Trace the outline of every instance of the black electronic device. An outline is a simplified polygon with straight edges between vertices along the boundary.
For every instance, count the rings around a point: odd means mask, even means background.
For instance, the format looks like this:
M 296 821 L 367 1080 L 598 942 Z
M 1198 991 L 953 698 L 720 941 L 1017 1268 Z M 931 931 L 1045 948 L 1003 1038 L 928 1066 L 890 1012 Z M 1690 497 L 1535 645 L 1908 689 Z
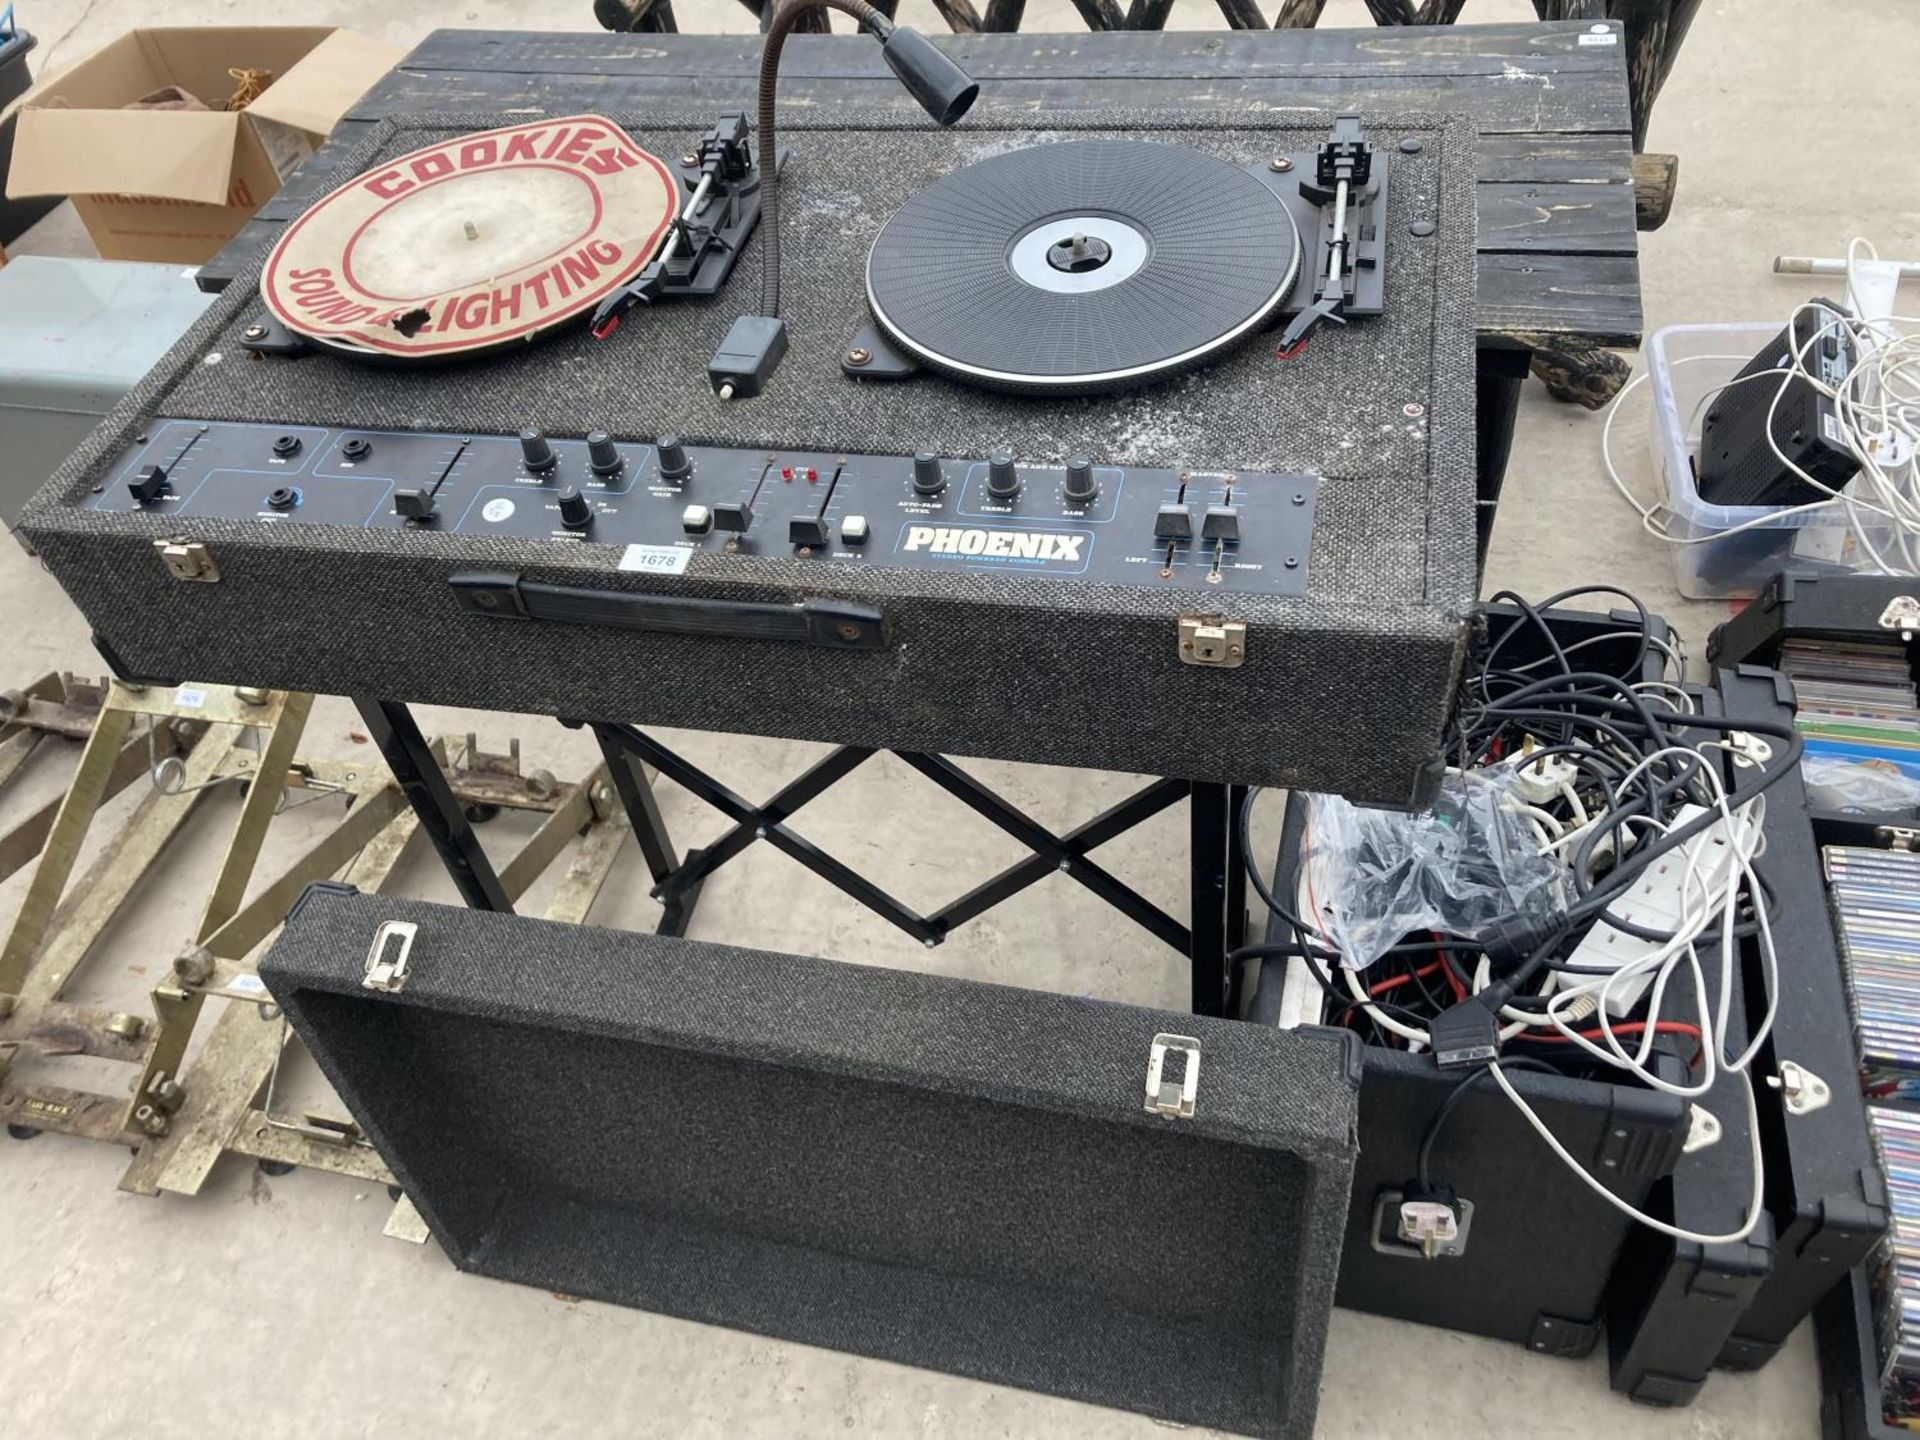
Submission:
M 1195 129 L 1191 114 L 1061 116 L 987 104 L 951 130 L 841 110 L 788 118 L 779 193 L 787 307 L 775 320 L 696 300 L 655 307 L 611 341 L 593 340 L 585 315 L 455 363 L 369 366 L 338 345 L 259 355 L 260 302 L 238 284 L 41 495 L 19 528 L 81 605 L 116 670 L 145 679 L 209 680 L 1119 770 L 1197 780 L 1309 785 L 1399 807 L 1428 798 L 1474 587 L 1473 175 L 1470 126 L 1402 114 L 1369 122 L 1370 177 L 1348 212 L 1358 324 L 1324 326 L 1305 355 L 1258 339 L 1318 281 L 1309 234 L 1324 122 L 1266 114 L 1228 131 Z M 1153 382 L 1107 397 L 989 386 L 928 365 L 906 385 L 850 379 L 847 337 L 872 324 L 868 247 L 888 221 L 984 176 L 1106 155 L 1105 191 L 1075 191 L 1076 213 L 1139 211 L 1128 185 L 1145 164 L 1203 207 L 1235 194 L 1274 241 L 1257 297 L 1186 330 L 1177 292 L 1112 287 Z M 690 199 L 710 173 L 748 201 L 738 129 L 696 111 L 544 121 L 542 145 L 586 131 Z M 425 115 L 376 126 L 339 169 L 365 178 L 485 153 L 513 117 Z M 728 256 L 722 214 L 709 215 L 738 289 L 766 279 L 771 222 Z M 1046 242 L 1070 275 L 1098 248 L 1072 226 Z M 1154 243 L 1205 239 L 1155 211 Z M 1205 366 L 1177 375 L 1158 361 L 1198 347 Z M 1215 320 L 1245 333 L 1211 350 Z M 1193 276 L 1219 276 L 1203 247 Z
M 1609 1282 L 1606 1298 L 1606 1332 L 1610 1386 L 1639 1402 L 1663 1406 L 1691 1405 L 1730 1352 L 1741 1349 L 1734 1338 L 1750 1307 L 1771 1279 L 1779 1246 L 1769 1212 L 1742 1239 L 1707 1241 L 1670 1236 L 1645 1225 L 1630 1226 Z M 1702 1235 L 1727 1236 L 1738 1230 L 1753 1206 L 1757 1137 L 1745 1091 L 1756 1086 L 1755 1110 L 1767 1106 L 1757 1093 L 1764 1080 L 1722 1069 L 1706 1092 L 1688 1103 L 1693 1120 L 1683 1161 L 1650 1196 L 1645 1209 L 1665 1223 Z M 1724 1049 L 1737 1054 L 1746 1045 L 1749 994 L 1764 1001 L 1764 993 L 1743 987 L 1730 996 Z M 1723 692 L 1710 687 L 1698 690 L 1691 703 L 1701 714 L 1727 714 Z M 1672 1012 L 1682 1023 L 1699 1021 L 1698 996 L 1670 993 L 1677 1002 Z M 1739 783 L 1729 759 L 1728 787 Z M 1782 951 L 1782 965 L 1792 963 L 1792 951 Z M 1769 794 L 1769 813 L 1779 797 Z
M 1787 329 L 1742 368 L 1736 377 L 1712 399 L 1703 420 L 1696 486 L 1703 501 L 1722 506 L 1793 506 L 1829 498 L 1858 473 L 1858 460 L 1846 444 L 1833 398 L 1795 371 L 1796 363 L 1829 387 L 1842 388 L 1857 363 L 1856 346 L 1843 308 L 1830 301 L 1814 301 L 1799 309 Z
M 1794 664 L 1794 651 L 1832 646 L 1840 652 L 1863 645 L 1905 665 L 1909 682 L 1907 704 L 1920 680 L 1920 600 L 1912 577 L 1865 575 L 1800 576 L 1783 573 L 1771 580 L 1745 608 L 1710 632 L 1706 648 L 1709 660 L 1725 669 L 1755 664 L 1782 671 Z M 1903 805 L 1857 810 L 1836 793 L 1811 795 L 1809 808 L 1823 844 L 1872 842 L 1845 838 L 1849 825 L 1920 829 L 1920 806 Z M 1802 724 L 1813 710 L 1825 711 L 1829 724 L 1840 724 L 1842 736 L 1857 719 L 1844 713 L 1859 696 L 1840 691 L 1836 699 L 1801 707 Z M 1852 758 L 1867 758 L 1886 737 L 1870 730 L 1856 733 L 1868 745 Z M 1809 741 L 1818 747 L 1821 737 L 1813 735 Z M 1875 701 L 1897 697 L 1891 692 Z
M 1550 1153 L 1511 1102 L 1487 1079 L 1459 1089 L 1471 1070 L 1442 1071 L 1427 1054 L 1370 1043 L 1363 1047 L 1357 1162 L 1342 1252 L 1337 1302 L 1344 1307 L 1507 1340 L 1543 1356 L 1588 1356 L 1602 1338 L 1616 1265 L 1635 1223 L 1598 1197 Z M 1667 1187 L 1689 1131 L 1689 1104 L 1603 1067 L 1557 1074 L 1512 1066 L 1509 1080 L 1567 1147 L 1627 1202 L 1639 1206 Z M 1583 669 L 1632 681 L 1658 682 L 1666 671 L 1661 648 L 1673 643 L 1665 621 L 1624 611 L 1607 614 L 1558 607 L 1541 612 L 1544 629 L 1513 605 L 1482 606 L 1475 650 L 1522 674 L 1543 674 L 1558 646 Z M 1322 1017 L 1319 991 L 1309 983 L 1287 984 L 1288 960 L 1254 959 L 1239 991 L 1247 1018 L 1255 1023 L 1313 1023 Z M 1418 1176 L 1420 1152 L 1431 1133 L 1431 1180 L 1449 1189 L 1459 1217 L 1455 1239 L 1430 1257 L 1401 1234 L 1397 1220 Z M 1306 831 L 1304 808 L 1289 797 L 1273 873 L 1282 896 L 1298 874 Z M 1265 938 L 1276 944 L 1295 939 L 1288 925 L 1273 916 Z M 1443 1109 L 1452 1111 L 1442 1130 L 1433 1128 Z

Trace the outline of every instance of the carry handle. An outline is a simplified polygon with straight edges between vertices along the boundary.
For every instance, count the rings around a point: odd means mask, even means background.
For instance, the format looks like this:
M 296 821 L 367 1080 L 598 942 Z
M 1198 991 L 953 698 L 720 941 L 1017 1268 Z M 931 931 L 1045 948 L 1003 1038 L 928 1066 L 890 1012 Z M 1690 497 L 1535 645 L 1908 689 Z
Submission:
M 886 645 L 882 611 L 875 607 L 836 600 L 807 599 L 791 604 L 729 601 L 602 590 L 523 581 L 516 572 L 456 572 L 450 582 L 463 609 L 483 616 L 676 634 L 792 642 L 837 649 L 878 650 Z

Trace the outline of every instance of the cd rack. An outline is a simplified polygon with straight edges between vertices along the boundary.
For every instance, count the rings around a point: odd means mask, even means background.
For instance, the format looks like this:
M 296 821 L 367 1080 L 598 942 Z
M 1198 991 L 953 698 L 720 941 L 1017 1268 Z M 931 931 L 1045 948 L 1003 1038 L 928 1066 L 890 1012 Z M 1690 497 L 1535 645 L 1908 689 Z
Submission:
M 1914 685 L 1920 681 L 1920 583 L 1911 578 L 1867 576 L 1798 577 L 1784 574 L 1774 578 L 1741 613 L 1714 629 L 1707 643 L 1707 658 L 1718 668 L 1755 664 L 1798 675 L 1799 724 L 1808 740 L 1808 755 L 1873 761 L 1920 782 L 1920 706 L 1916 706 Z M 1920 832 L 1920 805 L 1906 804 L 1872 811 L 1875 828 L 1889 833 L 1866 843 L 1891 843 L 1895 832 Z M 1865 811 L 1817 798 L 1808 806 L 1816 824 L 1865 819 Z

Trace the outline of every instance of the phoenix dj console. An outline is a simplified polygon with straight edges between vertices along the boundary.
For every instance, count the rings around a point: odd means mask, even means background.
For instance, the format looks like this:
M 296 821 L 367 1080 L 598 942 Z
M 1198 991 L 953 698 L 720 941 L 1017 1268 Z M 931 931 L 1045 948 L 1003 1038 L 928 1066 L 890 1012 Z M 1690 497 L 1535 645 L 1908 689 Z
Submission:
M 1042 113 L 985 99 L 951 130 L 853 111 L 795 115 L 780 125 L 776 182 L 741 115 L 689 111 L 534 118 L 421 115 L 385 121 L 332 163 L 342 185 L 312 204 L 34 499 L 18 529 L 86 614 L 112 668 L 139 681 L 218 682 L 926 752 L 1335 791 L 1372 804 L 1419 805 L 1431 794 L 1474 595 L 1474 175 L 1470 126 L 1450 117 L 1252 114 Z
M 1303 594 L 1318 482 L 1313 476 L 1125 467 L 1070 456 L 1064 465 L 1024 465 L 1008 454 L 952 458 L 921 452 L 911 457 L 700 447 L 666 434 L 647 444 L 596 431 L 577 441 L 525 430 L 514 436 L 347 430 L 165 419 L 141 434 L 110 473 L 91 507 L 143 513 L 187 524 L 207 518 L 621 546 L 620 569 L 683 574 L 696 552 L 799 557 L 837 565 L 1015 573 L 1114 584 L 1214 587 L 1225 593 Z

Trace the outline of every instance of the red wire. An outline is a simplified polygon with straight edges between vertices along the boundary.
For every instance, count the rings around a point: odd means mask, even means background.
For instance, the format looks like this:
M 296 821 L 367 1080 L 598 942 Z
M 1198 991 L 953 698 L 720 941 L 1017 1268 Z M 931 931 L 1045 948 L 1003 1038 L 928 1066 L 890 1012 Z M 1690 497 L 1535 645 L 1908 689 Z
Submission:
M 1442 962 L 1435 960 L 1427 965 L 1408 974 L 1404 974 L 1381 981 L 1370 987 L 1367 992 L 1370 998 L 1379 996 L 1387 991 L 1418 978 L 1427 978 L 1442 968 Z
M 1656 1033 L 1685 1035 L 1694 1039 L 1698 1047 L 1690 1063 L 1692 1069 L 1698 1069 L 1704 1057 L 1702 1032 L 1697 1026 L 1685 1023 L 1663 1021 L 1656 1024 Z M 1556 1043 L 1574 1043 L 1568 1036 L 1558 1033 L 1536 1032 L 1530 1030 L 1515 1038 Z M 1646 1022 L 1627 1022 L 1610 1027 L 1615 1035 L 1642 1033 L 1646 1027 Z M 1582 1038 L 1596 1041 L 1604 1037 L 1605 1032 L 1597 1028 L 1573 1032 Z
M 1457 1004 L 1467 998 L 1468 992 L 1465 984 L 1458 974 L 1455 967 L 1451 962 L 1451 956 L 1449 951 L 1443 949 L 1440 953 L 1443 964 L 1443 972 Z M 1443 939 L 1439 931 L 1429 931 L 1431 937 L 1437 944 Z
M 1698 1041 L 1703 1038 L 1699 1028 L 1691 1024 L 1664 1021 L 1655 1023 L 1656 1033 L 1684 1034 Z M 1612 1034 L 1641 1033 L 1646 1027 L 1646 1022 L 1627 1022 L 1611 1026 Z M 1568 1036 L 1557 1033 L 1527 1033 L 1526 1038 L 1564 1043 L 1572 1043 Z M 1584 1039 L 1601 1039 L 1606 1032 L 1598 1028 L 1572 1032 Z

